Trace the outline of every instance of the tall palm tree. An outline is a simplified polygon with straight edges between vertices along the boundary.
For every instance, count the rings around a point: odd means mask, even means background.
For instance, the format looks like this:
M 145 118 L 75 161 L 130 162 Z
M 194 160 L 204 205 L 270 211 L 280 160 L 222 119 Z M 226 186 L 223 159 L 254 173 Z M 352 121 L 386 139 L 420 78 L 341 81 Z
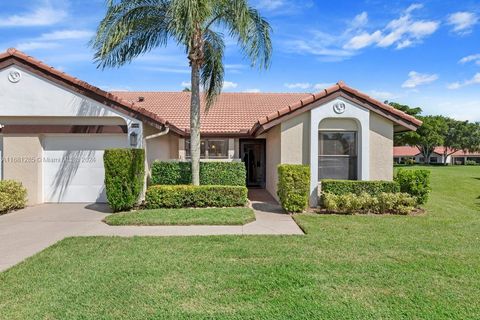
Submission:
M 129 63 L 135 58 L 157 47 L 166 46 L 169 40 L 184 48 L 191 69 L 190 146 L 192 162 L 192 183 L 199 186 L 200 144 L 200 86 L 204 90 L 206 112 L 222 89 L 224 76 L 223 60 L 225 44 L 223 32 L 227 32 L 229 36 L 237 40 L 239 46 L 254 67 L 268 68 L 272 49 L 270 35 L 271 27 L 255 8 L 249 6 L 248 0 L 107 0 L 107 14 L 101 22 L 91 43 L 95 51 L 95 59 L 99 68 L 116 67 Z

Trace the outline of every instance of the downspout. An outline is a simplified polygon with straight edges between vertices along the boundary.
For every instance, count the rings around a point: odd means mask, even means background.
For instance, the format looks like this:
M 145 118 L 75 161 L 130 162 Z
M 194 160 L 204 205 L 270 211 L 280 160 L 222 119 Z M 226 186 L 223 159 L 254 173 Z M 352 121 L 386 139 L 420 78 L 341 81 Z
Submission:
M 169 127 L 163 127 L 165 128 L 161 131 L 157 133 L 144 137 L 143 142 L 144 149 L 145 155 L 145 169 L 144 186 L 142 195 L 141 200 L 144 201 L 145 199 L 145 195 L 147 187 L 147 182 L 148 180 L 151 176 L 151 172 L 150 167 L 148 164 L 148 159 L 147 144 L 148 140 L 150 140 L 168 134 L 170 129 Z

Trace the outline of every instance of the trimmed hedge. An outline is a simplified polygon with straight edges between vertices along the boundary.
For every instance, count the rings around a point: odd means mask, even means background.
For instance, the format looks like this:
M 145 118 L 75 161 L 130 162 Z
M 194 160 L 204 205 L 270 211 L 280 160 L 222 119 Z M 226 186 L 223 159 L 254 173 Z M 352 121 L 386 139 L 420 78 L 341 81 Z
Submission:
M 0 215 L 7 213 L 12 210 L 25 208 L 27 201 L 27 191 L 25 187 L 19 182 L 11 180 L 2 180 L 0 183 Z
M 151 185 L 185 185 L 191 183 L 191 162 L 161 161 L 156 161 L 152 164 L 151 171 Z
M 400 187 L 398 183 L 394 181 L 366 181 L 344 180 L 334 180 L 326 179 L 321 181 L 321 193 L 328 193 L 336 195 L 342 195 L 351 193 L 357 195 L 361 194 L 366 193 L 373 196 L 379 195 L 381 193 L 396 193 L 400 192 Z
M 107 199 L 110 206 L 114 212 L 125 211 L 132 209 L 138 202 L 144 185 L 145 169 L 145 154 L 143 149 L 110 149 L 104 151 L 105 182 Z
M 200 162 L 200 185 L 222 185 L 245 186 L 246 182 L 246 169 L 243 162 Z M 156 161 L 152 164 L 151 185 L 185 185 L 191 183 L 191 162 L 162 161 Z
M 278 166 L 278 187 L 277 194 L 284 209 L 289 212 L 302 212 L 308 207 L 308 203 L 310 186 L 310 167 L 307 165 L 282 164 Z
M 399 169 L 395 175 L 394 180 L 399 184 L 401 192 L 407 193 L 416 198 L 418 205 L 425 204 L 427 201 L 431 190 L 430 185 L 430 170 L 418 169 L 413 170 L 407 169 Z
M 322 194 L 323 208 L 332 213 L 353 214 L 366 214 L 370 213 L 379 214 L 385 214 L 385 213 L 406 215 L 414 211 L 416 199 L 408 194 L 404 193 L 380 193 L 374 196 L 367 193 L 358 194 L 348 193 L 339 195 L 328 193 Z
M 213 185 L 205 186 L 181 185 L 156 185 L 148 187 L 146 194 L 145 204 L 147 209 L 174 208 L 199 207 L 231 207 L 244 206 L 247 202 L 247 188 L 243 186 L 218 186 Z

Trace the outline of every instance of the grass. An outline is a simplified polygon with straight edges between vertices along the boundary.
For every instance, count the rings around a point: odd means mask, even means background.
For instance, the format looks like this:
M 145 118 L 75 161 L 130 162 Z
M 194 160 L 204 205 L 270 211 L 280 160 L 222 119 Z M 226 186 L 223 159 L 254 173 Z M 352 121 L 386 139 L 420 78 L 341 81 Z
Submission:
M 243 225 L 255 220 L 255 215 L 251 208 L 213 208 L 191 209 L 164 209 L 142 210 L 130 212 L 113 214 L 106 217 L 105 222 L 110 225 L 144 225 L 148 226 L 159 225 Z
M 146 237 L 123 238 L 111 237 L 70 238 L 60 242 L 0 275 L 0 319 L 306 319 L 480 319 L 480 169 L 473 167 L 428 167 L 432 172 L 433 191 L 424 216 L 391 216 L 299 215 L 295 218 L 307 232 L 307 236 L 230 236 L 154 238 Z

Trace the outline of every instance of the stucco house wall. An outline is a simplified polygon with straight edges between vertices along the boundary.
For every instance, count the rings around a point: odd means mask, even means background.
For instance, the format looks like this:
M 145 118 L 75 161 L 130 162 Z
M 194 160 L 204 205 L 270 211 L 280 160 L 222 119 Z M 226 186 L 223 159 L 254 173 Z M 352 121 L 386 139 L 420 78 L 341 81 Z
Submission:
M 281 126 L 277 125 L 270 130 L 262 136 L 266 139 L 266 189 L 274 198 L 278 200 L 277 194 L 277 190 L 278 174 L 277 169 L 278 165 L 282 162 L 281 158 L 282 154 L 281 139 Z
M 383 118 L 376 114 L 371 113 L 370 116 L 370 180 L 392 180 L 393 176 L 393 138 L 394 134 L 393 123 L 387 119 Z

